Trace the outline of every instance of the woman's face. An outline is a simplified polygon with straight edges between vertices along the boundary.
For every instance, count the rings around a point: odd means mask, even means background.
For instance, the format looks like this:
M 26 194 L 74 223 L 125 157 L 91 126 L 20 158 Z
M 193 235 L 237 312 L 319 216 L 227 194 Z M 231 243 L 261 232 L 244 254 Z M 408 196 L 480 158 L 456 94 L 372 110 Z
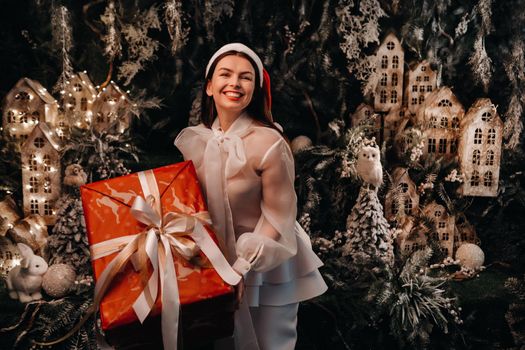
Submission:
M 255 71 L 251 63 L 244 57 L 233 55 L 229 55 L 224 57 L 218 62 L 211 78 L 207 84 L 206 91 L 207 95 L 213 97 L 216 108 L 219 114 L 222 112 L 241 112 L 250 104 L 255 88 Z

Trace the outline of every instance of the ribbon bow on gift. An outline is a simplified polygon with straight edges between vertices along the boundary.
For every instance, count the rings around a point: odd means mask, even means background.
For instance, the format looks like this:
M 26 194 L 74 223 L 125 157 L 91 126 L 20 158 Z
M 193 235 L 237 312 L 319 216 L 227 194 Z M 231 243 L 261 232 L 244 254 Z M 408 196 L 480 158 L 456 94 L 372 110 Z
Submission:
M 147 271 L 147 261 L 151 264 L 153 271 L 139 296 L 132 306 L 141 324 L 150 312 L 155 303 L 159 288 L 159 279 L 162 302 L 161 319 L 164 349 L 176 349 L 177 345 L 180 304 L 175 264 L 173 260 L 172 247 L 179 255 L 188 260 L 194 257 L 200 249 L 207 257 L 212 265 L 223 280 L 230 285 L 236 285 L 242 277 L 233 270 L 215 243 L 209 235 L 204 226 L 211 223 L 208 212 L 202 212 L 190 214 L 173 212 L 169 212 L 162 216 L 162 212 L 159 192 L 153 171 L 150 170 L 138 173 L 145 198 L 137 195 L 131 208 L 132 215 L 140 222 L 146 225 L 146 229 L 137 234 L 120 237 L 95 244 L 91 248 L 93 260 L 118 252 L 117 256 L 106 266 L 95 285 L 94 312 L 114 278 L 123 267 L 131 260 L 135 268 L 143 274 Z M 63 337 L 51 343 L 38 343 L 43 345 L 54 344 L 65 339 L 79 329 L 89 314 L 84 317 L 80 324 Z

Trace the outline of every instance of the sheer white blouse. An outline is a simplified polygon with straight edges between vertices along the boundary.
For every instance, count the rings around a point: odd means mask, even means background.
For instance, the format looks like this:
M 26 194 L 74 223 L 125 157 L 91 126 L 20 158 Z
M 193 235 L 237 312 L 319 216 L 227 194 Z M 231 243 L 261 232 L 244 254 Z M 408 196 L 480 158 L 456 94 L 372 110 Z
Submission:
M 175 144 L 180 150 L 186 160 L 192 160 L 206 196 L 211 217 L 222 249 L 229 261 L 237 271 L 245 275 L 246 296 L 249 306 L 268 305 L 278 306 L 306 300 L 322 294 L 327 288 L 318 270 L 322 263 L 312 250 L 309 238 L 296 220 L 297 200 L 294 188 L 294 161 L 288 144 L 276 130 L 258 125 L 245 113 L 235 120 L 225 133 L 221 129 L 217 118 L 210 129 L 202 124 L 182 130 L 175 140 Z

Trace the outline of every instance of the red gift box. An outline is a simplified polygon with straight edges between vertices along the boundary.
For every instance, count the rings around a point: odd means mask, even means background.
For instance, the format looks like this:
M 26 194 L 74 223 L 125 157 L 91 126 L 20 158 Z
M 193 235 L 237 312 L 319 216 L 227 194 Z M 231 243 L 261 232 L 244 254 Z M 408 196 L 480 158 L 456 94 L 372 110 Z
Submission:
M 97 287 L 107 277 L 101 276 L 104 270 L 113 268 L 111 263 L 119 254 L 130 247 L 123 247 L 140 234 L 144 241 L 153 237 L 158 237 L 159 254 L 172 254 L 173 265 L 165 260 L 159 259 L 160 271 L 170 269 L 169 265 L 174 267 L 178 289 L 178 299 L 182 308 L 181 322 L 183 334 L 188 339 L 187 333 L 202 333 L 197 324 L 210 326 L 210 320 L 214 320 L 216 326 L 230 334 L 233 329 L 233 289 L 210 264 L 194 264 L 195 261 L 203 261 L 210 257 L 210 263 L 224 270 L 225 266 L 214 262 L 204 247 L 216 244 L 217 238 L 208 224 L 199 218 L 206 217 L 207 209 L 192 162 L 188 161 L 166 166 L 152 170 L 88 184 L 81 187 L 81 193 L 89 241 L 92 251 L 92 261 Z M 143 294 L 149 278 L 154 274 L 153 260 L 141 266 L 139 272 L 129 258 L 119 273 L 114 275 L 100 302 L 100 314 L 103 330 L 114 330 L 119 334 L 125 329 L 136 329 L 139 319 L 132 305 Z M 204 223 L 200 237 L 187 234 L 182 238 L 180 233 L 172 235 L 181 239 L 169 249 L 163 247 L 160 236 L 166 232 L 177 231 L 166 226 L 166 213 L 184 220 L 187 231 L 188 222 L 197 222 Z M 181 243 L 191 247 L 194 240 L 198 246 L 203 237 L 207 239 L 197 256 L 190 260 L 177 252 L 186 250 L 174 249 Z M 158 291 L 157 298 L 150 299 L 150 310 L 147 323 L 151 323 L 152 317 L 161 313 L 161 279 L 163 275 L 159 272 Z M 165 216 L 162 224 L 149 224 L 141 218 L 154 211 L 156 207 L 159 218 Z M 106 252 L 105 256 L 97 257 L 97 247 L 113 242 L 110 247 L 118 246 L 114 252 Z M 212 329 L 207 332 L 214 338 L 229 335 Z M 153 230 L 154 234 L 149 235 L 152 226 L 165 226 Z M 221 254 L 221 259 L 215 258 L 218 262 L 227 262 Z M 156 189 L 159 203 L 155 203 L 154 196 Z M 137 215 L 137 208 L 142 208 L 142 214 Z M 168 236 L 170 243 L 175 239 Z

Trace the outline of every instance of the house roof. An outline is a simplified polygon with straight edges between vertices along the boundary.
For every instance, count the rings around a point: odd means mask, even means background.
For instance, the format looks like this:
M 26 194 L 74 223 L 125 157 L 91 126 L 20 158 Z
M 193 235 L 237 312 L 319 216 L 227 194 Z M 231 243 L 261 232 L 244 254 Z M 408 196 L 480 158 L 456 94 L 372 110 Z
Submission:
M 57 102 L 51 94 L 38 82 L 28 78 L 22 78 L 25 83 L 46 103 L 49 104 L 57 104 Z M 15 87 L 18 86 L 18 82 L 15 86 Z
M 479 111 L 486 109 L 490 109 L 494 115 L 492 123 L 502 126 L 503 124 L 497 112 L 497 108 L 492 102 L 489 98 L 478 98 L 472 105 L 468 110 L 465 116 L 461 122 L 461 126 L 467 125 L 473 122 L 477 119 L 481 118 Z
M 22 151 L 26 148 L 33 139 L 33 135 L 39 131 L 57 152 L 61 150 L 61 144 L 55 133 L 53 132 L 48 123 L 44 122 L 39 122 L 33 129 L 30 134 L 28 138 L 23 142 L 22 147 Z
M 89 92 L 90 93 L 93 95 L 97 95 L 97 91 L 94 85 L 91 80 L 87 74 L 87 72 L 83 71 L 85 72 L 78 72 L 77 74 L 80 79 L 85 83 L 85 85 Z

